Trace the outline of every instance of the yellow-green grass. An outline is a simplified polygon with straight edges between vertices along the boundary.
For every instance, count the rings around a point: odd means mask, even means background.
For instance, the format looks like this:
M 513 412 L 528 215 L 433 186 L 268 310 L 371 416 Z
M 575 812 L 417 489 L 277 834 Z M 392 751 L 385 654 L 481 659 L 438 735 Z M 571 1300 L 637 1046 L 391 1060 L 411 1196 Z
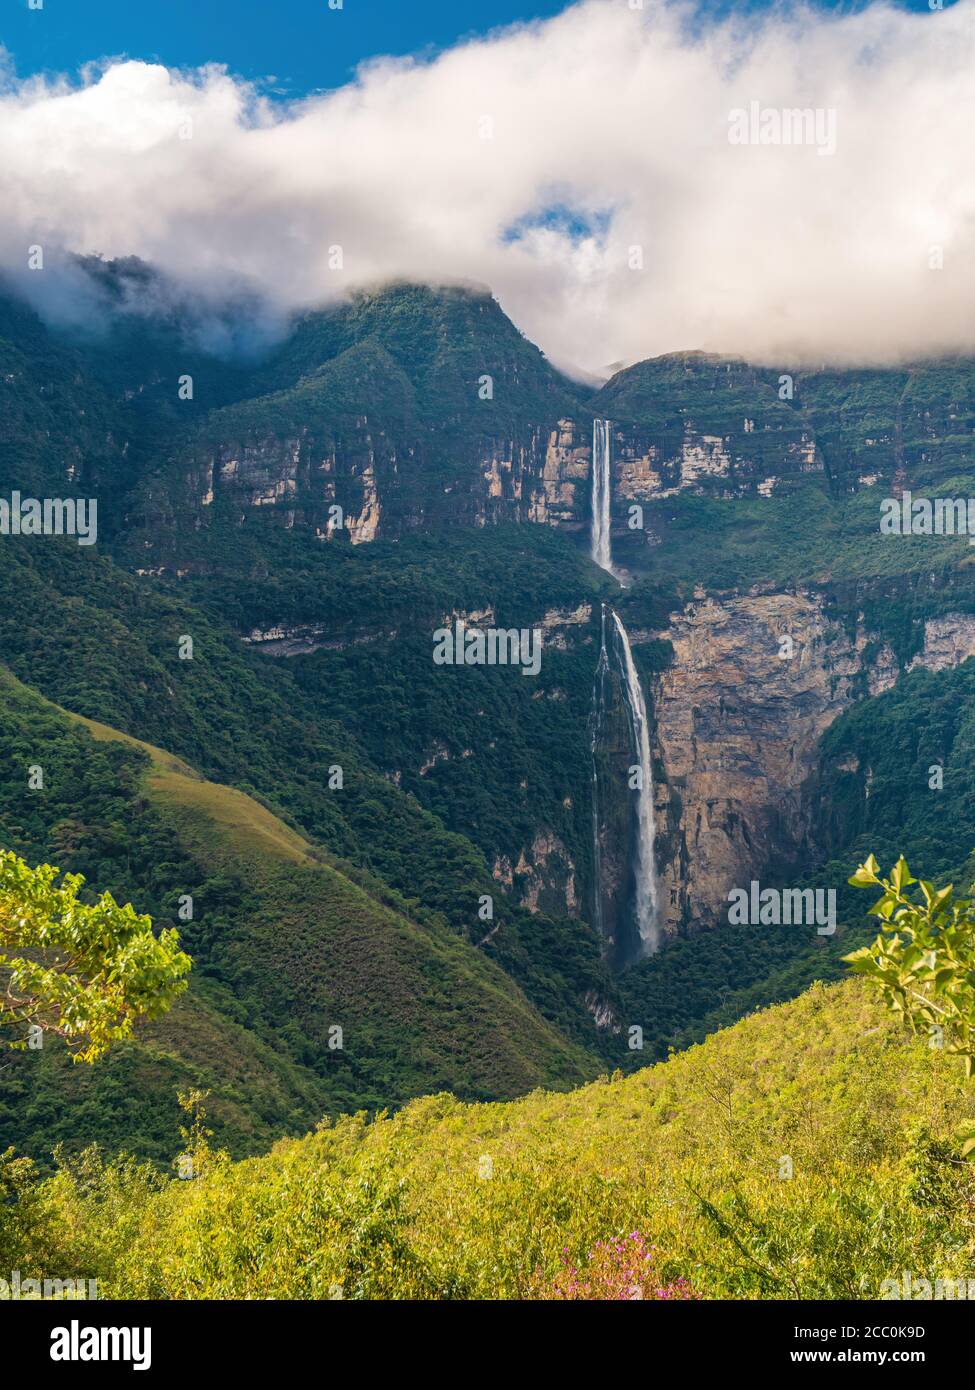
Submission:
M 230 851 L 242 854 L 260 854 L 298 864 L 310 865 L 315 862 L 308 842 L 253 798 L 235 788 L 209 782 L 181 758 L 92 719 L 62 711 L 69 718 L 83 725 L 98 740 L 120 741 L 142 750 L 149 757 L 151 765 L 147 775 L 147 786 L 159 803 L 172 807 L 201 811 Z
M 105 1227 L 93 1232 L 90 1259 L 109 1291 L 123 1296 L 206 1297 L 523 1297 L 544 1293 L 564 1258 L 583 1265 L 594 1244 L 640 1231 L 658 1248 L 660 1280 L 686 1277 L 702 1296 L 746 1298 L 877 1298 L 888 1277 L 973 1277 L 972 1186 L 967 1165 L 945 1161 L 918 1125 L 937 1141 L 975 1111 L 975 1094 L 955 1061 L 908 1037 L 858 980 L 815 987 L 793 1002 L 755 1014 L 668 1061 L 627 1078 L 605 1079 L 567 1094 L 536 1092 L 518 1101 L 467 1106 L 447 1095 L 418 1100 L 376 1123 L 349 1116 L 302 1140 L 281 1142 L 269 1156 L 235 1164 L 211 1160 L 195 1183 L 177 1183 L 132 1207 L 124 1248 Z M 63 1180 L 49 1198 L 97 1223 L 97 1212 Z

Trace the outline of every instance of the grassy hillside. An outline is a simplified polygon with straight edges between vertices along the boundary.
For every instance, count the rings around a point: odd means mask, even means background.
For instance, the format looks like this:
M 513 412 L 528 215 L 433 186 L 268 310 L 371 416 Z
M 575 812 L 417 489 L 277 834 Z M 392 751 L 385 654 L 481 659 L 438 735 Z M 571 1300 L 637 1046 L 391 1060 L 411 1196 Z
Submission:
M 514 978 L 550 1021 L 586 1048 L 599 1048 L 600 1040 L 584 1001 L 587 994 L 610 988 L 594 934 L 577 922 L 537 917 L 513 906 L 486 863 L 499 817 L 516 830 L 524 816 L 523 780 L 550 801 L 549 815 L 565 817 L 563 781 L 545 762 L 545 749 L 574 737 L 579 751 L 569 764 L 583 768 L 587 756 L 584 725 L 569 731 L 561 705 L 520 694 L 514 703 L 488 669 L 470 671 L 464 703 L 484 711 L 477 747 L 512 736 L 512 708 L 525 723 L 517 754 L 494 790 L 501 809 L 479 823 L 455 801 L 451 828 L 396 783 L 383 746 L 367 747 L 341 720 L 343 699 L 325 680 L 299 685 L 289 664 L 265 659 L 243 645 L 232 622 L 260 584 L 244 585 L 235 600 L 231 586 L 160 585 L 125 573 L 104 557 L 47 542 L 37 549 L 0 547 L 0 648 L 12 673 L 64 707 L 171 750 L 210 778 L 258 796 L 315 843 L 383 884 L 415 918 L 480 940 L 487 930 L 476 916 L 480 896 L 492 894 L 497 929 L 483 950 Z M 451 601 L 471 606 L 492 600 L 506 623 L 537 620 L 547 606 L 579 595 L 570 585 L 584 562 L 557 538 L 534 527 L 528 534 L 498 531 L 436 545 L 429 537 L 344 561 L 317 550 L 318 564 L 279 573 L 274 582 L 284 591 L 290 573 L 331 634 L 350 639 L 351 599 L 360 598 L 359 619 L 366 633 L 381 621 L 429 623 L 428 635 Z M 454 680 L 433 684 L 436 703 L 411 702 L 400 718 L 416 719 L 427 747 L 454 725 Z M 394 691 L 401 674 L 376 662 L 364 662 L 366 690 Z M 475 759 L 464 787 L 469 799 L 483 797 L 485 782 Z M 193 661 L 179 659 L 179 638 L 193 637 Z M 342 789 L 329 788 L 330 767 L 343 769 Z M 522 840 L 507 849 L 516 858 Z
M 207 781 L 181 760 L 90 720 L 75 720 L 4 674 L 0 679 L 0 743 L 24 777 L 5 783 L 0 818 L 8 847 L 88 873 L 90 889 L 124 889 L 161 924 L 177 925 L 196 963 L 190 990 L 179 1008 L 89 1073 L 73 1065 L 54 1039 L 39 1054 L 21 1053 L 0 1074 L 0 1103 L 5 1139 L 42 1156 L 60 1139 L 77 1146 L 92 1139 L 160 1158 L 175 1114 L 175 1085 L 212 1087 L 220 1133 L 235 1152 L 253 1151 L 284 1130 L 304 1129 L 324 1110 L 374 1109 L 443 1087 L 471 1097 L 517 1094 L 539 1084 L 562 1084 L 592 1076 L 595 1064 L 545 1022 L 509 977 L 443 923 L 414 921 L 388 890 L 370 891 L 265 807 L 238 790 Z M 44 768 L 44 788 L 28 789 L 26 767 Z M 184 894 L 193 897 L 193 920 L 180 921 L 177 907 Z
M 591 1265 L 587 1253 L 607 1241 L 615 1274 L 646 1282 L 644 1297 L 683 1278 L 703 1298 L 876 1298 L 883 1280 L 909 1269 L 930 1278 L 966 1275 L 973 1258 L 971 1169 L 952 1161 L 952 1128 L 975 1113 L 975 1094 L 955 1061 L 910 1040 L 855 980 L 837 987 L 817 986 L 792 1003 L 752 1016 L 687 1052 L 627 1079 L 614 1077 L 562 1096 L 538 1092 L 514 1103 L 467 1106 L 448 1095 L 419 1100 L 390 1118 L 347 1117 L 300 1141 L 280 1142 L 270 1156 L 233 1164 L 198 1149 L 199 1177 L 165 1182 L 122 1165 L 105 1168 L 90 1154 L 34 1196 L 34 1259 L 47 1218 L 67 1216 L 62 1265 L 99 1277 L 101 1293 L 126 1297 L 468 1298 L 546 1296 L 572 1282 L 568 1266 L 605 1283 L 605 1252 Z M 635 1263 L 627 1251 L 654 1247 L 652 1259 Z
M 183 930 L 197 962 L 193 993 L 172 1016 L 89 1077 L 71 1073 L 71 1107 L 52 1053 L 1 1078 L 3 1132 L 34 1152 L 94 1138 L 159 1159 L 168 1154 L 176 1085 L 211 1088 L 213 1127 L 235 1154 L 252 1153 L 340 1108 L 391 1106 L 440 1086 L 480 1099 L 573 1084 L 603 1068 L 634 1068 L 762 1006 L 839 975 L 863 905 L 840 909 L 850 931 L 809 945 L 785 930 L 755 941 L 735 930 L 683 940 L 620 978 L 610 977 L 594 933 L 547 884 L 538 915 L 516 907 L 491 868 L 516 863 L 539 829 L 556 836 L 556 876 L 571 858 L 577 913 L 590 902 L 589 714 L 596 620 L 572 626 L 562 650 L 550 645 L 537 682 L 494 669 L 445 670 L 430 663 L 430 633 L 447 612 L 492 609 L 500 625 L 535 625 L 546 611 L 594 604 L 616 585 L 589 563 L 579 538 L 530 525 L 445 527 L 440 511 L 491 442 L 584 407 L 487 295 L 396 287 L 305 318 L 265 360 L 223 363 L 186 343 L 180 316 L 157 323 L 124 313 L 100 342 L 58 343 L 29 312 L 0 300 L 0 351 L 12 396 L 4 427 L 7 484 L 63 491 L 67 474 L 101 500 L 98 553 L 53 540 L 0 545 L 0 654 L 6 667 L 40 694 L 88 720 L 92 738 L 8 683 L 0 691 L 0 835 L 28 859 L 58 861 L 171 925 L 184 892 L 198 908 Z M 779 400 L 777 374 L 693 354 L 640 364 L 615 378 L 589 408 L 678 443 L 686 429 L 747 432 L 749 457 L 814 432 L 825 472 L 794 477 L 771 496 L 678 495 L 647 505 L 655 546 L 635 535 L 617 537 L 617 557 L 639 576 L 618 604 L 630 630 L 658 629 L 693 590 L 821 582 L 830 614 L 890 642 L 904 663 L 916 652 L 927 615 L 975 609 L 967 540 L 877 535 L 877 497 L 898 469 L 947 493 L 973 491 L 965 460 L 975 373 L 965 362 L 916 371 L 800 374 L 794 401 Z M 975 815 L 966 774 L 971 681 L 949 673 L 928 686 L 921 677 L 840 719 L 824 745 L 819 836 L 828 861 L 809 880 L 841 884 L 861 849 L 922 858 L 929 873 L 961 866 Z M 242 519 L 219 490 L 206 515 L 177 512 L 160 479 L 225 448 L 230 463 L 308 429 L 316 468 L 335 449 L 355 475 L 384 450 L 420 531 L 362 546 L 322 544 L 299 524 L 287 530 L 259 506 Z M 241 641 L 252 629 L 308 626 L 319 650 L 274 662 Z M 917 777 L 942 752 L 951 778 L 940 800 Z M 644 677 L 668 659 L 664 642 L 634 648 Z M 328 1052 L 330 1025 L 355 1028 L 359 1051 Z M 24 768 L 40 761 L 48 774 L 43 798 L 26 791 Z M 198 389 L 186 408 L 174 398 L 174 378 L 187 369 Z M 482 371 L 495 377 L 492 403 L 471 390 Z M 475 915 L 483 893 L 495 898 L 491 929 Z M 644 1027 L 644 1052 L 627 1049 L 629 1024 Z M 852 492 L 861 469 L 885 483 Z M 594 1024 L 603 1009 L 621 1023 L 617 1032 Z M 194 639 L 193 661 L 179 659 L 183 636 Z

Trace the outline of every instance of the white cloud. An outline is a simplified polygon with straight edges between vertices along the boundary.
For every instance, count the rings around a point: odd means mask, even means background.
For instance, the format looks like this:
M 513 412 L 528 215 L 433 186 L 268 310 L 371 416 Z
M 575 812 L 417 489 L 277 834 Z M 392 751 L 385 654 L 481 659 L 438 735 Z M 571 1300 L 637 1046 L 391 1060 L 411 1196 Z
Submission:
M 912 14 L 876 4 L 854 15 L 775 11 L 703 27 L 682 4 L 590 0 L 547 22 L 514 28 L 456 47 L 429 63 L 374 61 L 347 87 L 287 108 L 269 103 L 216 67 L 189 75 L 142 63 L 118 62 L 88 74 L 83 85 L 4 82 L 0 97 L 0 216 L 3 256 L 18 266 L 30 244 L 144 257 L 193 286 L 216 290 L 238 277 L 258 283 L 284 309 L 318 302 L 356 284 L 393 276 L 489 283 L 512 318 L 558 362 L 597 371 L 609 363 L 692 346 L 782 360 L 796 356 L 845 361 L 975 349 L 975 166 L 971 155 L 975 116 L 975 0 L 935 14 Z M 822 156 L 814 146 L 729 144 L 729 112 L 756 101 L 763 110 L 818 108 L 836 112 L 836 153 Z M 345 270 L 329 270 L 329 246 L 342 245 Z M 643 270 L 627 267 L 632 246 L 642 247 Z M 941 246 L 944 269 L 928 267 Z

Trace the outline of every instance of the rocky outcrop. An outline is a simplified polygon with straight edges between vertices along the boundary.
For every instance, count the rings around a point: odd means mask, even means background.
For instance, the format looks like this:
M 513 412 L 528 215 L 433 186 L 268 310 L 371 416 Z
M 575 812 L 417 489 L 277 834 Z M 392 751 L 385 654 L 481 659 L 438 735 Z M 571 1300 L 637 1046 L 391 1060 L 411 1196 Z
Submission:
M 926 619 L 923 651 L 913 658 L 908 669 L 922 666 L 931 671 L 939 671 L 957 666 L 975 652 L 975 615 L 957 613 L 950 613 Z
M 301 624 L 287 626 L 283 625 L 253 629 L 240 639 L 261 654 L 274 657 L 286 657 L 313 652 L 320 649 L 331 650 L 342 650 L 380 640 L 393 640 L 397 635 L 397 628 L 389 627 L 350 631 L 346 633 L 336 633 L 322 624 Z
M 457 480 L 432 506 L 446 521 L 453 517 L 478 526 L 504 521 L 531 522 L 576 530 L 586 524 L 586 503 L 591 451 L 590 427 L 570 419 L 561 419 L 551 425 L 533 425 L 519 438 L 493 439 L 480 449 L 472 472 L 459 472 Z
M 522 850 L 515 864 L 507 855 L 497 855 L 492 868 L 493 876 L 508 889 L 514 890 L 520 903 L 533 912 L 542 912 L 555 916 L 577 915 L 581 909 L 577 895 L 575 866 L 565 845 L 552 831 L 543 829 L 535 834 L 530 848 Z
M 545 611 L 541 624 L 545 648 L 567 650 L 575 638 L 587 639 L 587 630 L 592 614 L 592 605 L 588 602 L 583 602 L 573 609 L 561 609 L 555 608 Z
M 584 523 L 591 465 L 591 437 L 588 427 L 580 426 L 579 422 L 562 419 L 548 436 L 540 477 L 534 476 L 529 479 L 527 503 L 524 519 L 532 522 L 577 528 Z
M 715 599 L 701 595 L 672 619 L 664 635 L 673 646 L 673 665 L 656 679 L 654 691 L 657 845 L 662 911 L 666 930 L 714 924 L 726 909 L 728 891 L 774 870 L 778 882 L 807 859 L 812 819 L 808 785 L 816 767 L 818 741 L 831 722 L 857 698 L 889 689 L 900 671 L 893 652 L 858 625 L 855 637 L 828 615 L 822 594 L 813 590 Z M 912 664 L 938 670 L 975 655 L 975 618 L 951 614 L 927 621 L 924 648 Z
M 197 449 L 185 465 L 189 504 L 205 516 L 219 496 L 242 517 L 251 509 L 267 508 L 285 528 L 308 527 L 324 542 L 344 533 L 355 544 L 396 537 L 415 527 L 430 529 L 449 524 L 481 526 L 505 521 L 528 522 L 578 529 L 586 524 L 591 445 L 589 423 L 565 419 L 528 426 L 517 437 L 472 440 L 445 465 L 438 440 L 405 435 L 394 444 L 384 428 L 363 414 L 340 433 L 298 425 L 279 432 L 241 428 L 235 421 L 225 427 L 228 434 L 218 443 Z
M 593 1018 L 595 1025 L 599 1030 L 617 1034 L 621 1033 L 621 1026 L 611 1005 L 595 991 L 588 991 L 584 998 L 585 1006 Z
M 420 765 L 417 770 L 419 777 L 424 777 L 442 761 L 449 761 L 451 756 L 450 751 L 442 741 L 435 740 L 429 754 Z
M 651 435 L 640 427 L 617 426 L 614 431 L 616 461 L 614 482 L 617 498 L 638 502 L 671 497 L 683 492 L 731 497 L 756 493 L 766 496 L 805 473 L 823 471 L 814 437 L 800 429 L 769 429 L 756 434 L 753 421 L 744 416 L 737 430 L 722 435 L 700 432 L 688 423 L 678 436 L 666 430 Z

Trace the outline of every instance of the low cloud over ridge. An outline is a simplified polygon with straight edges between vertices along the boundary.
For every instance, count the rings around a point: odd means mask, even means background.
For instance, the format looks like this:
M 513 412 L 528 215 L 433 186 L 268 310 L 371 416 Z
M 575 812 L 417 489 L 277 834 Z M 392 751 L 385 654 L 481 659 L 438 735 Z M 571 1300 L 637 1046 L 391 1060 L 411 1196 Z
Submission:
M 770 360 L 881 361 L 975 348 L 975 176 L 970 145 L 975 123 L 975 0 L 939 13 L 912 14 L 879 4 L 841 17 L 802 8 L 708 24 L 684 4 L 589 0 L 546 22 L 510 29 L 456 47 L 427 63 L 383 59 L 364 66 L 354 84 L 283 108 L 216 67 L 190 74 L 126 60 L 89 72 L 81 83 L 4 80 L 0 97 L 0 256 L 16 270 L 26 266 L 28 245 L 43 245 L 52 266 L 60 250 L 144 258 L 192 288 L 216 294 L 249 282 L 286 312 L 387 277 L 487 282 L 518 325 L 558 363 L 592 371 L 673 349 L 702 347 Z M 748 112 L 751 130 L 785 141 L 775 113 L 803 108 L 820 113 L 818 143 L 730 144 L 729 113 Z M 835 112 L 835 153 L 823 149 L 829 111 Z

